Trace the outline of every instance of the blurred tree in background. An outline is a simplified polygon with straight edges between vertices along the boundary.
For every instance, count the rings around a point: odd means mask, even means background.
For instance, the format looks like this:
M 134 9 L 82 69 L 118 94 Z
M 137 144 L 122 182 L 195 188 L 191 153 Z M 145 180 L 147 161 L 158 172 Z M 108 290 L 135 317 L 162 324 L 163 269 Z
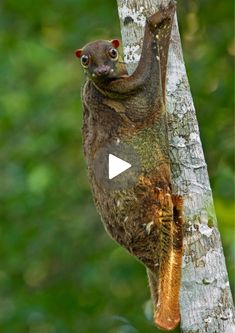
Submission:
M 120 37 L 116 0 L 20 0 L 2 0 L 0 6 L 0 139 L 1 150 L 0 159 L 1 172 L 0 185 L 1 214 L 0 271 L 0 333 L 145 333 L 158 332 L 151 322 L 149 295 L 145 269 L 107 236 L 94 207 L 88 183 L 81 143 L 81 132 L 82 114 L 80 98 L 80 88 L 84 78 L 78 62 L 74 55 L 74 50 L 92 40 Z M 232 1 L 215 2 L 211 0 L 196 1 L 183 0 L 178 3 L 179 21 L 187 69 L 198 116 L 203 144 L 208 166 L 230 279 L 233 288 L 232 274 L 234 261 L 233 250 L 233 68 L 234 44 L 232 32 L 233 8 Z

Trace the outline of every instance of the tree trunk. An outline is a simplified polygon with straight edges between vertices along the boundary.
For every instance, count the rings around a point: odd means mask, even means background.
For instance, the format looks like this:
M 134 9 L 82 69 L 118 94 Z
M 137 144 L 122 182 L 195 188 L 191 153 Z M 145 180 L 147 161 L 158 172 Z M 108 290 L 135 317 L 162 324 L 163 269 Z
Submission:
M 231 333 L 235 332 L 233 303 L 225 263 L 223 252 L 214 209 L 212 195 L 205 161 L 199 134 L 199 130 L 184 64 L 177 22 L 177 17 L 175 17 L 172 33 L 168 62 L 167 89 L 166 88 L 170 150 L 173 179 L 173 191 L 184 196 L 185 218 L 184 252 L 180 302 L 181 310 L 181 327 L 184 332 L 197 333 L 201 332 L 212 333 Z M 134 69 L 140 57 L 145 21 L 146 17 L 156 12 L 160 4 L 166 5 L 168 1 L 156 0 L 117 0 L 123 40 L 125 60 L 130 74 Z

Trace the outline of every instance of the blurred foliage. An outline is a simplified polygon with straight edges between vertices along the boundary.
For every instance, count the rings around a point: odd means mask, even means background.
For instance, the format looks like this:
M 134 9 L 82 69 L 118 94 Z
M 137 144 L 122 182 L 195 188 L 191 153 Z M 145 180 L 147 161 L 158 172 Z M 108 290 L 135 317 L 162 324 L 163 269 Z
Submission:
M 0 69 L 1 73 L 0 88 L 0 143 L 1 147 L 0 162 L 1 167 L 0 192 L 1 207 L 0 280 L 0 332 L 7 333 L 146 333 L 157 332 L 151 321 L 151 311 L 145 269 L 112 241 L 106 234 L 94 207 L 87 179 L 81 144 L 81 131 L 82 115 L 80 97 L 80 88 L 83 81 L 83 74 L 74 55 L 75 49 L 94 39 L 120 37 L 116 2 L 112 0 L 34 0 L 2 0 L 0 4 Z M 178 3 L 179 21 L 187 69 L 198 116 L 203 144 L 207 161 L 230 278 L 233 270 L 233 129 L 233 70 L 234 43 L 232 33 L 233 3 L 229 1 L 215 3 L 211 0 L 195 1 L 183 0 Z

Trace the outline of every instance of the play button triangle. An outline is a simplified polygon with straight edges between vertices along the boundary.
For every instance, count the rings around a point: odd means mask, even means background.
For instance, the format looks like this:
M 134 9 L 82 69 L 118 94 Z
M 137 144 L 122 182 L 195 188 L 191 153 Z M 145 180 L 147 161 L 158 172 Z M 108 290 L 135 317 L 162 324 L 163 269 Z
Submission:
M 112 179 L 118 175 L 125 171 L 131 167 L 131 164 L 119 158 L 112 154 L 109 154 L 109 179 Z

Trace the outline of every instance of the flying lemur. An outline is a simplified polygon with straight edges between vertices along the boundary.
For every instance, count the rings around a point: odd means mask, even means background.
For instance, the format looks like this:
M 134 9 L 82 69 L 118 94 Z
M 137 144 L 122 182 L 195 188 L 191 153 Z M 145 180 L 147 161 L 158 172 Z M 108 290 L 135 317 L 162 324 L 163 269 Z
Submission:
M 148 275 L 154 310 L 154 321 L 159 328 L 170 330 L 175 328 L 180 321 L 179 298 L 182 252 L 183 201 L 181 196 L 172 193 L 170 164 L 165 102 L 166 69 L 173 17 L 175 12 L 175 4 L 172 0 L 167 7 L 161 7 L 159 11 L 148 18 L 146 22 L 142 52 L 140 60 L 136 69 L 132 75 L 128 75 L 124 62 L 118 52 L 119 41 L 115 39 L 111 41 L 100 40 L 87 44 L 81 49 L 76 50 L 76 56 L 80 58 L 81 64 L 85 71 L 87 78 L 82 90 L 82 100 L 84 109 L 83 140 L 85 158 L 87 162 L 89 178 L 95 203 L 106 230 L 110 236 L 126 249 L 146 266 Z M 132 168 L 121 176 L 111 180 L 107 176 L 107 155 L 117 149 L 116 155 L 124 153 L 137 162 L 138 168 Z

